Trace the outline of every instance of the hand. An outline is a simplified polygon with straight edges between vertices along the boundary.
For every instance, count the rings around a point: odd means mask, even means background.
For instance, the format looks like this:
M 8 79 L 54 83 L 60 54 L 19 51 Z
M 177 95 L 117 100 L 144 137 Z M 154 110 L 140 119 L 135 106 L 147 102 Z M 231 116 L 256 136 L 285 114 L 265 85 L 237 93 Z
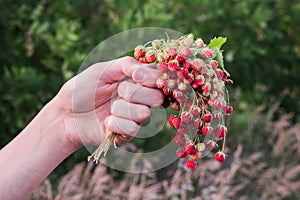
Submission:
M 64 136 L 68 144 L 78 148 L 84 145 L 99 145 L 109 131 L 117 133 L 115 141 L 119 146 L 131 140 L 134 135 L 138 132 L 140 126 L 150 115 L 150 107 L 158 106 L 162 104 L 163 100 L 163 96 L 161 92 L 155 88 L 155 82 L 159 75 L 151 64 L 142 64 L 129 56 L 111 61 L 95 64 L 65 83 L 55 99 L 64 117 L 66 133 Z

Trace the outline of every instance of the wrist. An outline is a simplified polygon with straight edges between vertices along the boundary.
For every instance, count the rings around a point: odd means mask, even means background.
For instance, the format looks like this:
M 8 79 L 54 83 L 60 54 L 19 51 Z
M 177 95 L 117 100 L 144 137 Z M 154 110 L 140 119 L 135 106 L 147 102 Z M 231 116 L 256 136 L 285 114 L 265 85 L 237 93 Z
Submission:
M 44 108 L 47 113 L 52 113 L 53 115 L 53 120 L 57 120 L 57 125 L 55 129 L 56 130 L 58 130 L 54 133 L 58 138 L 60 142 L 67 152 L 73 153 L 74 152 L 83 146 L 83 145 L 79 137 L 76 133 L 76 126 L 74 121 L 72 112 L 67 108 L 64 105 L 64 104 L 58 96 L 55 96 Z

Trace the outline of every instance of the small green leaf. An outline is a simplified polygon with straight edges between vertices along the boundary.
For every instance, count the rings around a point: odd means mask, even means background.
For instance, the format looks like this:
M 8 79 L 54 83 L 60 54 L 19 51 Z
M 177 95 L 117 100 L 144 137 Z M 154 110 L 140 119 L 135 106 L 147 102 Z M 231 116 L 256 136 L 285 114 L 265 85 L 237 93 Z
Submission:
M 210 40 L 210 42 L 208 46 L 210 48 L 215 48 L 215 47 L 219 49 L 221 49 L 221 46 L 226 42 L 227 38 L 225 37 L 217 37 L 219 38 L 214 37 L 214 38 Z

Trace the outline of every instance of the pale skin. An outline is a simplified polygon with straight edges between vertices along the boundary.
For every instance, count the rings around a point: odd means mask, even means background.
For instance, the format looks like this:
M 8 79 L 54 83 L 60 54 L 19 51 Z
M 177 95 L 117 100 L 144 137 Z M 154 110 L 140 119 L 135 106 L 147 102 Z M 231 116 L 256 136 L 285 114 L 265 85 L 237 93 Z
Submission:
M 163 96 L 161 92 L 155 88 L 155 82 L 159 75 L 152 65 L 141 64 L 132 58 L 128 57 L 118 59 L 108 62 L 98 63 L 90 67 L 68 81 L 63 86 L 56 96 L 47 104 L 42 109 L 19 135 L 4 147 L 0 152 L 0 199 L 13 200 L 24 199 L 28 198 L 34 189 L 66 158 L 77 150 L 85 145 L 99 145 L 106 136 L 107 130 L 117 133 L 115 140 L 116 144 L 121 145 L 130 141 L 138 131 L 141 123 L 145 121 L 150 115 L 150 108 L 161 105 L 163 101 Z

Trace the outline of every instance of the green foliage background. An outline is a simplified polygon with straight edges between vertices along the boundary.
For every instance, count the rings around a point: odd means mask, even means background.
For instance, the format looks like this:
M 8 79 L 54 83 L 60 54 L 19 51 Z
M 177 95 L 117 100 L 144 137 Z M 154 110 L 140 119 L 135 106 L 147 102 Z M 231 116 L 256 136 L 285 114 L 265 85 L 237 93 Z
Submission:
M 153 26 L 172 29 L 185 33 L 192 33 L 203 38 L 207 42 L 215 36 L 224 36 L 228 38 L 227 42 L 224 46 L 225 67 L 230 72 L 235 84 L 229 88 L 232 95 L 232 103 L 235 109 L 234 113 L 230 119 L 231 140 L 228 145 L 234 146 L 238 143 L 244 144 L 249 152 L 261 148 L 261 152 L 269 150 L 262 143 L 269 135 L 257 127 L 256 136 L 250 137 L 245 135 L 248 124 L 248 116 L 257 105 L 266 104 L 266 111 L 276 102 L 280 105 L 275 117 L 290 112 L 294 114 L 293 123 L 299 123 L 300 103 L 299 99 L 300 67 L 300 2 L 295 0 L 242 0 L 200 0 L 186 1 L 172 0 L 168 1 L 156 0 L 147 0 L 143 1 L 133 0 L 92 0 L 88 1 L 80 0 L 51 1 L 47 0 L 30 0 L 18 2 L 11 0 L 0 0 L 0 129 L 0 149 L 19 133 L 41 108 L 54 96 L 65 81 L 75 75 L 82 61 L 93 48 L 104 39 L 118 33 L 132 28 Z M 78 152 L 63 163 L 65 169 L 70 169 L 75 163 L 86 159 L 87 151 Z M 58 168 L 54 173 L 53 177 L 57 176 L 64 170 Z M 252 145 L 255 140 L 258 145 Z

